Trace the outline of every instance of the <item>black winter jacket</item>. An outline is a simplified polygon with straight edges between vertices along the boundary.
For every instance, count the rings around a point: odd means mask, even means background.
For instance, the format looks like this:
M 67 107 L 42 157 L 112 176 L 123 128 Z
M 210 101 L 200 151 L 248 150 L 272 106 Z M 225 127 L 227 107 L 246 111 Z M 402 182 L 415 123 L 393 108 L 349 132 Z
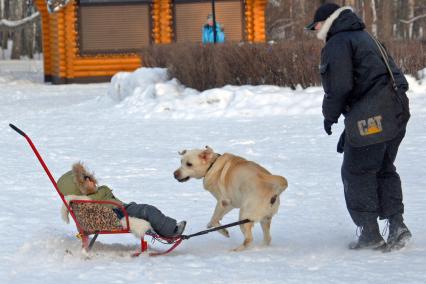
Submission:
M 320 70 L 322 83 L 325 93 L 322 108 L 324 118 L 336 123 L 341 114 L 345 114 L 347 109 L 363 96 L 367 95 L 384 86 L 391 80 L 379 50 L 376 44 L 369 34 L 364 30 L 365 26 L 361 19 L 349 9 L 344 9 L 340 14 L 333 22 L 327 34 L 326 43 L 321 52 L 321 61 Z M 408 83 L 400 69 L 395 64 L 392 58 L 389 55 L 389 61 L 399 92 L 406 92 L 408 89 Z

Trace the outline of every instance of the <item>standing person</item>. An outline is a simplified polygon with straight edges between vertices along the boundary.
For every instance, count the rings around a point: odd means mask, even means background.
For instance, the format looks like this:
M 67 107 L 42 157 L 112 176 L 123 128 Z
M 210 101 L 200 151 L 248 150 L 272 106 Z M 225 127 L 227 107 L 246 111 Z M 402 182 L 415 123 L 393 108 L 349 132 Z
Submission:
M 203 44 L 212 43 L 214 43 L 214 32 L 213 27 L 214 23 L 213 22 L 213 18 L 212 14 L 207 15 L 207 19 L 206 23 L 203 27 L 202 32 L 202 40 Z M 223 30 L 218 22 L 216 22 L 216 43 L 223 43 L 225 40 L 225 35 Z
M 351 7 L 342 7 L 331 3 L 327 3 L 320 6 L 315 13 L 313 22 L 304 28 L 317 31 L 317 37 L 326 42 L 321 52 L 321 61 L 320 70 L 322 83 L 325 93 L 322 106 L 325 133 L 332 135 L 331 126 L 337 122 L 342 113 L 346 118 L 352 109 L 361 99 L 383 91 L 394 79 L 396 92 L 389 92 L 389 96 L 396 95 L 405 99 L 405 104 L 401 103 L 401 109 L 405 107 L 397 128 L 391 139 L 366 146 L 360 146 L 356 147 L 348 142 L 348 126 L 341 136 L 338 145 L 338 152 L 344 153 L 343 162 L 341 172 L 347 209 L 353 221 L 361 230 L 358 240 L 348 245 L 352 249 L 360 249 L 365 248 L 390 250 L 403 247 L 412 235 L 403 221 L 404 208 L 401 185 L 401 181 L 394 165 L 399 146 L 405 135 L 406 125 L 410 115 L 408 109 L 408 99 L 405 94 L 408 89 L 408 84 L 403 74 L 389 55 L 387 59 L 393 75 L 392 79 L 375 40 L 365 30 L 365 25 L 362 21 L 353 11 Z M 377 218 L 389 220 L 389 233 L 386 244 L 380 232 Z

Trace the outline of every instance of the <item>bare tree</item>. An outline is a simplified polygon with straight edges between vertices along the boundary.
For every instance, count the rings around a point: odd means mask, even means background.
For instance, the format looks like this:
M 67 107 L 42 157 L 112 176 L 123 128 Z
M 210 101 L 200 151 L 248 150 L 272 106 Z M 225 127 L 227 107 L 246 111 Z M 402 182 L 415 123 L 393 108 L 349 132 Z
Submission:
M 392 39 L 410 39 L 425 40 L 426 28 L 426 0 L 321 0 L 271 0 L 266 12 L 267 26 L 267 34 L 269 39 L 278 40 L 292 39 L 304 37 L 312 37 L 312 33 L 302 33 L 303 25 L 307 23 L 311 20 L 315 10 L 321 4 L 327 2 L 333 2 L 342 6 L 346 5 L 354 7 L 356 12 L 364 21 L 368 31 L 386 41 Z
M 1 6 L 0 7 L 1 11 L 0 15 L 1 19 L 7 18 L 9 13 L 8 14 L 9 8 L 9 1 L 1 0 L 0 1 Z M 5 31 L 0 31 L 0 48 L 3 49 L 7 49 L 8 39 L 8 33 Z
M 415 4 L 415 0 L 409 0 L 408 3 L 408 16 L 411 20 L 412 19 L 414 18 Z M 409 39 L 412 39 L 413 35 L 413 22 L 409 23 Z
M 373 35 L 377 36 L 378 34 L 377 13 L 377 7 L 376 2 L 375 0 L 371 0 L 371 4 L 372 18 L 372 22 L 371 31 L 373 34 Z
M 19 59 L 21 54 L 22 44 L 22 36 L 20 32 L 18 31 L 14 31 L 16 32 L 12 32 L 12 36 L 13 44 L 12 50 L 11 59 Z M 12 1 L 10 4 L 11 12 L 10 19 L 13 20 L 18 20 L 22 18 L 23 14 L 23 8 L 22 1 L 17 0 L 19 1 Z
M 8 48 L 8 40 L 12 40 L 12 48 L 11 59 L 18 59 L 22 56 L 29 56 L 31 59 L 35 53 L 41 51 L 41 31 L 40 16 L 33 5 L 32 0 L 0 0 L 0 49 L 4 50 Z
M 321 4 L 326 1 L 324 0 L 270 0 L 266 10 L 267 28 L 267 34 L 269 39 L 278 40 L 282 40 L 292 38 L 299 38 L 303 36 L 304 32 L 303 28 L 308 22 L 312 21 L 314 10 Z
M 393 33 L 393 26 L 394 18 L 392 12 L 392 2 L 394 1 L 384 0 L 379 0 L 379 7 L 380 17 L 380 21 L 378 21 L 378 26 L 379 24 L 380 28 L 378 31 L 377 29 L 377 34 L 382 40 L 387 41 L 392 37 Z

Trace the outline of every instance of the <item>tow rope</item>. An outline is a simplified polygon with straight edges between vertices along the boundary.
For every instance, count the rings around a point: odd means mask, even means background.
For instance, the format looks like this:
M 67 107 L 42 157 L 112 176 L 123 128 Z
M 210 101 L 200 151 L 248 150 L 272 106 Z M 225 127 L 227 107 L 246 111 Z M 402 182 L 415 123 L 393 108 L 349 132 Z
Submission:
M 242 220 L 224 225 L 217 227 L 212 228 L 207 230 L 202 231 L 189 235 L 182 235 L 181 238 L 185 240 L 189 239 L 193 237 L 203 235 L 212 232 L 227 228 L 251 222 L 249 219 L 246 219 Z
M 146 233 L 149 235 L 154 239 L 152 240 L 156 240 L 164 244 L 166 243 L 171 245 L 172 244 L 174 245 L 167 250 L 163 252 L 157 252 L 148 254 L 151 256 L 158 256 L 167 254 L 174 250 L 176 247 L 180 245 L 183 240 L 187 240 L 193 237 L 194 237 L 206 234 L 223 229 L 251 222 L 249 219 L 245 219 L 239 221 L 216 227 L 206 230 L 201 231 L 193 234 L 187 235 L 182 235 L 178 237 L 174 238 L 164 238 L 156 234 L 154 234 Z M 164 239 L 167 242 L 163 242 Z

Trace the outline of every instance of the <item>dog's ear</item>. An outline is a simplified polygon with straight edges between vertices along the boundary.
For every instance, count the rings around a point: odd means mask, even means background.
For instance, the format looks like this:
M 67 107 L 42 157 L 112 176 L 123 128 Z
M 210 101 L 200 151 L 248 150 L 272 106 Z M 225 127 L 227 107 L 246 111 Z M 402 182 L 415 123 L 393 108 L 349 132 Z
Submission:
M 208 150 L 212 152 L 214 152 L 214 151 L 210 146 L 206 145 L 205 147 L 207 151 Z
M 204 161 L 208 161 L 212 159 L 214 153 L 212 148 L 211 148 L 207 146 L 206 145 L 206 150 L 202 151 L 199 155 L 199 158 Z
M 183 155 L 187 152 L 186 148 L 185 150 L 181 151 L 178 152 L 179 155 Z

